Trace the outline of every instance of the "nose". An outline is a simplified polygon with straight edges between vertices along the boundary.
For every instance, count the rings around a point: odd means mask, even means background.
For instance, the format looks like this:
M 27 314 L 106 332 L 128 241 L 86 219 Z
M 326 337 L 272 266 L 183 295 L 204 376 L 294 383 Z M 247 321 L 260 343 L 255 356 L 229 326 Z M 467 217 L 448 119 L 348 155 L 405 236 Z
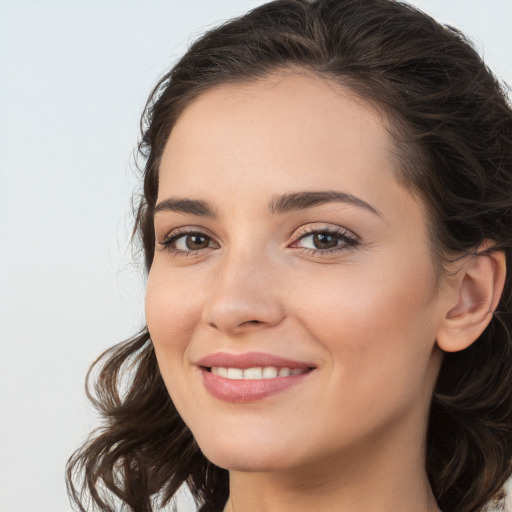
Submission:
M 213 328 L 230 335 L 235 335 L 279 325 L 285 317 L 285 308 L 280 296 L 279 281 L 279 270 L 268 258 L 260 254 L 242 253 L 231 254 L 217 269 L 215 277 L 212 281 L 209 296 L 203 311 L 203 322 Z

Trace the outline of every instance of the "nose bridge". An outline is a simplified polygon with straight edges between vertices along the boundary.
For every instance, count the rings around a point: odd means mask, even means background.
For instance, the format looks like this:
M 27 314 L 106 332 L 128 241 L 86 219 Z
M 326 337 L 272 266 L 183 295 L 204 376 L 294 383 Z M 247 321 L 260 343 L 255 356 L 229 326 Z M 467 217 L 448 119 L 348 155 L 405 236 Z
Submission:
M 278 293 L 279 280 L 278 276 L 279 270 L 277 262 L 267 254 L 263 246 L 254 242 L 250 244 L 240 244 L 226 249 L 217 268 L 217 272 L 212 283 L 210 295 L 203 312 L 203 320 L 210 326 L 228 333 L 237 333 L 252 329 L 275 325 L 282 321 L 284 314 L 284 308 Z

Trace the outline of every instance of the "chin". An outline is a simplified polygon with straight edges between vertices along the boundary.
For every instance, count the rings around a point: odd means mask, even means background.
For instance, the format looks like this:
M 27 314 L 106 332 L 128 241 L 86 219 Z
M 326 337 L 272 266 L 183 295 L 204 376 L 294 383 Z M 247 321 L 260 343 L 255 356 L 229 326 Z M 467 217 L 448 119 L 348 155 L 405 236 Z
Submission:
M 276 460 L 275 455 L 271 456 L 261 456 L 255 457 L 251 454 L 235 453 L 231 450 L 225 451 L 216 451 L 211 453 L 203 450 L 203 452 L 207 459 L 217 466 L 230 471 L 247 472 L 257 472 L 261 473 L 278 471 L 286 469 L 287 465 L 283 464 L 283 460 Z
M 214 464 L 218 466 L 231 471 L 252 472 L 271 472 L 285 469 L 294 464 L 290 457 L 290 450 L 285 445 L 278 445 L 274 442 L 270 443 L 255 439 L 225 439 L 223 442 L 217 438 L 214 443 L 204 442 L 198 441 L 199 446 L 206 458 Z

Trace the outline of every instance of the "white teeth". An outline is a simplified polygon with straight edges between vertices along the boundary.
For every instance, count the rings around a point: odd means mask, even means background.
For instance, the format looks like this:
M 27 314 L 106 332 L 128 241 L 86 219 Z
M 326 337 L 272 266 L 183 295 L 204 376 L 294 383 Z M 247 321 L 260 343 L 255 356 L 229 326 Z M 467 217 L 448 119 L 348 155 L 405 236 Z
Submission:
M 245 369 L 220 367 L 211 367 L 211 373 L 217 375 L 231 379 L 241 379 L 254 380 L 267 379 L 279 377 L 287 377 L 291 375 L 295 375 L 305 373 L 308 369 L 298 368 L 295 369 L 271 367 L 254 367 Z
M 263 377 L 263 371 L 261 367 L 257 367 L 253 368 L 249 368 L 244 370 L 243 374 L 243 378 L 246 379 L 262 379 Z
M 211 370 L 212 374 L 218 375 L 223 377 L 227 377 L 227 368 L 223 367 L 211 367 Z
M 278 375 L 278 369 L 275 367 L 265 367 L 262 372 L 263 378 L 276 378 Z
M 227 378 L 232 379 L 242 379 L 244 371 L 242 369 L 236 368 L 228 368 L 227 371 Z
M 279 369 L 279 377 L 286 377 L 290 375 L 290 369 L 285 367 L 286 368 L 283 368 Z

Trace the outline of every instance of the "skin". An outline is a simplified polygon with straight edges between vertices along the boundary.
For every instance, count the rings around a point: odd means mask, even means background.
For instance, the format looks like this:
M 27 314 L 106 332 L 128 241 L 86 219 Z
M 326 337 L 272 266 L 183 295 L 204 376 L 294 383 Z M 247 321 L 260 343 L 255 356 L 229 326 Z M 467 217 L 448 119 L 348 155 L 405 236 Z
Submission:
M 437 271 L 430 253 L 425 211 L 420 200 L 398 182 L 392 142 L 383 116 L 346 90 L 308 74 L 288 72 L 251 83 L 218 86 L 202 94 L 184 110 L 171 133 L 161 161 L 158 203 L 173 198 L 204 201 L 212 207 L 215 217 L 163 209 L 155 214 L 156 251 L 147 286 L 146 317 L 162 375 L 173 402 L 208 459 L 230 471 L 230 496 L 226 511 L 260 511 L 438 511 L 425 474 L 424 448 L 429 404 L 443 354 L 435 342 L 455 304 L 461 277 L 449 278 Z M 219 401 L 206 391 L 196 361 L 218 350 L 238 354 L 255 350 L 311 363 L 316 367 L 301 383 L 263 400 L 242 404 Z M 269 212 L 268 204 L 275 196 L 308 191 L 337 191 L 359 198 L 372 208 L 344 201 L 333 201 L 280 213 Z M 335 250 L 316 249 L 311 233 L 334 229 L 357 240 L 353 244 L 334 236 Z M 203 233 L 208 246 L 185 251 L 189 231 Z M 169 248 L 162 245 L 171 236 L 178 237 Z

